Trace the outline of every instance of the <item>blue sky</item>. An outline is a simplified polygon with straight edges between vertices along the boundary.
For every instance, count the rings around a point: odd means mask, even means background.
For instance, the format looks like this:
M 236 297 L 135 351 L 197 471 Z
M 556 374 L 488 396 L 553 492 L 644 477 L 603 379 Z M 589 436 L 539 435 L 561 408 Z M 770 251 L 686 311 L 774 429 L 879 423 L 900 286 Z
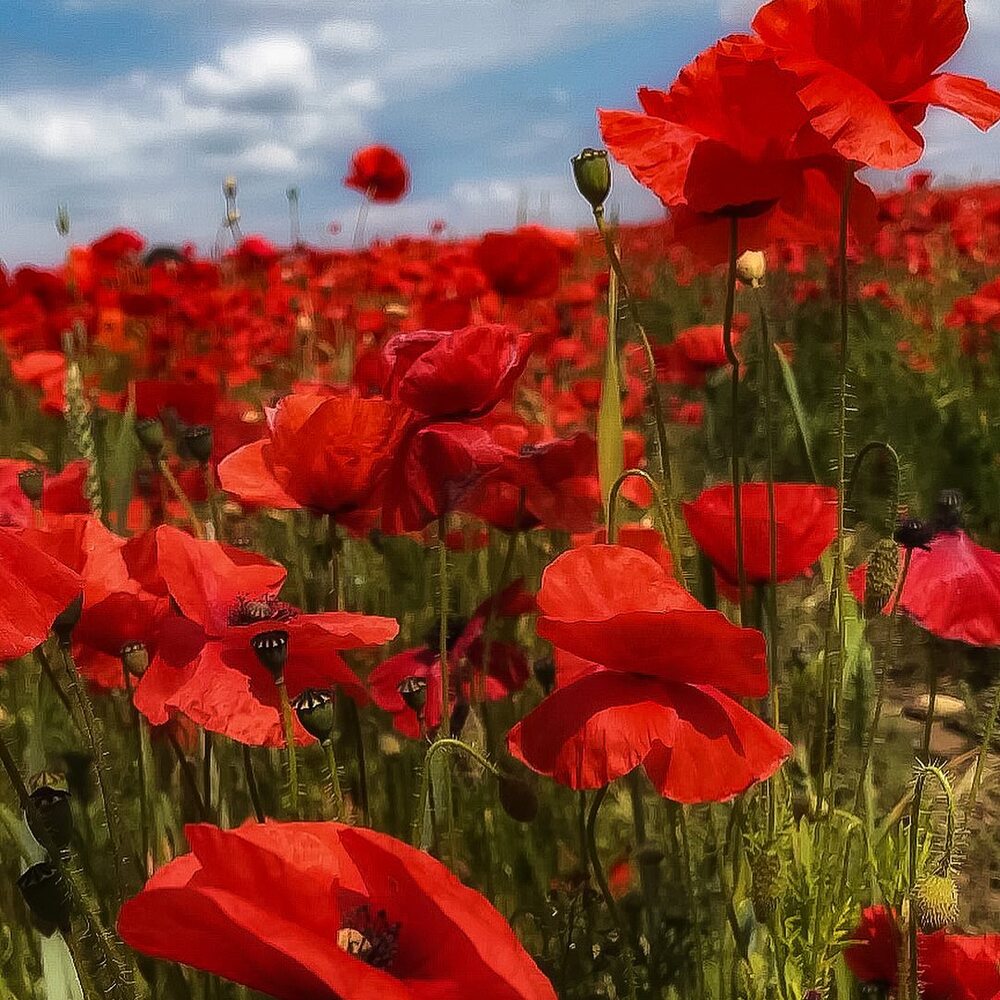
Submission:
M 143 0 L 1 0 L 5 17 L 0 47 L 0 260 L 54 260 L 64 248 L 52 222 L 59 202 L 69 205 L 73 239 L 86 240 L 114 225 L 129 225 L 158 242 L 192 239 L 206 250 L 216 241 L 222 216 L 221 181 L 228 173 L 239 177 L 244 229 L 284 240 L 288 232 L 285 191 L 291 184 L 300 188 L 303 236 L 315 242 L 336 243 L 325 229 L 334 220 L 351 232 L 358 197 L 340 186 L 352 150 L 370 140 L 399 147 L 413 167 L 413 189 L 404 203 L 372 210 L 370 233 L 423 232 L 431 220 L 443 217 L 455 233 L 511 225 L 521 204 L 532 218 L 565 226 L 585 222 L 585 208 L 569 182 L 567 159 L 582 146 L 598 144 L 594 107 L 631 107 L 637 85 L 667 86 L 685 62 L 723 33 L 745 29 L 756 3 L 751 0 Z M 948 178 L 962 180 L 1000 173 L 1000 135 L 983 136 L 966 123 L 933 112 L 925 130 L 930 144 L 925 164 Z M 972 35 L 953 68 L 989 78 L 1000 33 L 1000 6 L 993 0 L 969 0 Z M 659 205 L 619 171 L 614 199 L 623 218 L 653 217 Z

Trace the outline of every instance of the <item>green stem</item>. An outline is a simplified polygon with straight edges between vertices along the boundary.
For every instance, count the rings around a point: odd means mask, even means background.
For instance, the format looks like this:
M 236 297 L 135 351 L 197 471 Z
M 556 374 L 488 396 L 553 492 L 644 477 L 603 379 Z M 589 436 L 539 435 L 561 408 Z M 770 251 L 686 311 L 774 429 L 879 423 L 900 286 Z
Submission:
M 364 735 L 361 723 L 360 712 L 356 703 L 352 698 L 345 699 L 348 705 L 347 710 L 349 714 L 354 737 L 358 771 L 358 779 L 362 822 L 364 826 L 371 827 L 371 822 L 370 802 L 367 769 L 367 760 L 364 739 Z
M 696 923 L 698 910 L 691 865 L 691 856 L 689 836 L 684 805 L 677 804 L 675 808 L 676 820 L 680 834 L 681 854 L 681 862 L 690 917 L 693 927 Z M 695 926 L 694 942 L 696 955 L 696 979 L 698 1000 L 706 1000 L 705 966 L 705 959 L 701 935 Z
M 182 782 L 186 785 L 198 812 L 199 821 L 208 822 L 208 815 L 193 768 L 184 751 L 173 733 L 168 733 L 168 740 L 179 764 Z
M 249 744 L 243 744 L 241 748 L 243 769 L 248 790 L 257 823 L 263 823 L 266 817 L 260 797 L 260 793 L 253 767 Z
M 599 811 L 608 793 L 609 786 L 605 786 L 597 790 L 591 805 L 586 824 L 587 841 L 593 873 L 613 923 L 618 932 L 626 963 L 626 973 L 629 985 L 629 993 L 631 1000 L 636 1000 L 637 996 L 633 952 L 620 911 L 609 887 L 597 846 L 596 835 L 596 828 Z
M 297 750 L 295 742 L 292 711 L 284 679 L 281 677 L 276 680 L 279 695 L 287 764 L 287 776 L 289 788 L 290 810 L 294 818 L 299 819 L 299 792 Z
M 732 338 L 735 310 L 739 222 L 734 215 L 730 220 L 728 272 L 726 283 L 723 328 L 723 341 L 726 357 L 731 369 L 731 472 L 736 552 L 736 563 L 741 623 L 749 622 L 749 613 L 743 541 L 742 500 L 741 488 L 742 484 L 742 440 L 739 416 L 739 398 L 740 360 L 735 351 Z
M 970 813 L 977 803 L 981 783 L 998 716 L 1000 712 L 1000 685 L 995 692 L 992 705 L 979 750 L 973 781 L 966 807 L 966 816 Z
M 609 492 L 607 514 L 607 539 L 609 544 L 616 544 L 618 535 L 617 506 L 621 489 L 626 481 L 630 478 L 639 478 L 646 482 L 651 490 L 663 533 L 666 538 L 669 532 L 669 516 L 659 487 L 649 474 L 641 469 L 627 469 L 616 479 Z M 675 576 L 681 572 L 676 562 L 674 566 Z
M 610 230 L 605 219 L 603 206 L 594 207 L 594 218 L 605 247 L 606 254 L 628 307 L 633 326 L 640 340 L 645 355 L 647 380 L 647 392 L 652 406 L 656 433 L 661 480 L 668 513 L 668 544 L 677 572 L 681 572 L 682 563 L 677 521 L 674 510 L 671 464 L 664 411 L 657 381 L 655 360 L 650 342 L 640 316 L 637 303 L 632 293 Z
M 198 518 L 189 499 L 170 469 L 167 460 L 161 456 L 157 461 L 158 468 L 160 473 L 184 511 L 186 519 L 190 522 L 195 539 L 204 539 L 204 526 Z
M 62 935 L 72 960 L 82 991 L 84 1000 L 104 1000 L 104 994 L 95 977 L 81 940 L 82 935 L 75 929 Z
M 203 729 L 203 749 L 202 772 L 203 801 L 210 818 L 212 815 L 212 764 L 213 742 L 211 732 Z
M 134 704 L 132 679 L 129 670 L 123 665 L 124 683 L 129 705 L 135 744 L 136 762 L 139 790 L 138 810 L 139 814 L 141 849 L 142 848 L 141 866 L 145 879 L 150 875 L 150 824 L 143 727 L 145 719 Z
M 327 738 L 322 744 L 326 759 L 327 766 L 330 774 L 331 786 L 334 808 L 334 819 L 339 820 L 343 819 L 343 799 L 338 767 L 332 738 Z

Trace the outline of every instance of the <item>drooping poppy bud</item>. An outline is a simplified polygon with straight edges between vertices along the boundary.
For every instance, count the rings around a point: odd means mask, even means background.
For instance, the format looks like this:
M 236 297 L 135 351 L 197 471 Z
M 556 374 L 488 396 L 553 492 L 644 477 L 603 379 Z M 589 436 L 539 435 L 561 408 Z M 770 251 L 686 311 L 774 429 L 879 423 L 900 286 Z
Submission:
M 36 839 L 59 850 L 67 848 L 71 841 L 73 830 L 73 820 L 70 805 L 71 795 L 64 776 L 50 772 L 41 772 L 33 777 L 29 784 L 31 801 L 34 807 L 33 814 L 28 817 L 29 827 Z
M 250 639 L 251 646 L 260 662 L 271 674 L 278 683 L 283 683 L 284 670 L 288 657 L 288 632 L 284 630 L 272 630 L 257 634 Z
M 67 934 L 70 929 L 70 894 L 68 886 L 59 869 L 48 860 L 31 865 L 17 880 L 17 885 L 28 907 L 33 925 L 44 937 L 50 937 L 57 930 Z
M 959 915 L 958 887 L 950 873 L 926 875 L 917 883 L 915 897 L 917 916 L 922 932 L 932 933 L 943 929 L 956 922 Z
M 899 555 L 896 543 L 891 539 L 879 539 L 869 560 L 865 591 L 864 613 L 866 617 L 875 617 L 880 613 L 889 601 L 896 588 L 899 569 Z
M 525 778 L 502 772 L 498 776 L 498 799 L 505 813 L 517 822 L 524 823 L 530 823 L 535 819 L 539 806 L 538 797 L 532 784 Z
M 300 722 L 305 730 L 319 741 L 324 742 L 331 737 L 334 728 L 335 716 L 335 705 L 333 697 L 329 691 L 312 688 L 308 688 L 300 693 L 293 701 L 292 705 Z
M 31 503 L 36 504 L 41 501 L 43 493 L 44 478 L 42 470 L 35 465 L 19 472 L 17 477 L 19 486 L 23 494 Z
M 612 174 L 607 151 L 590 148 L 585 148 L 576 156 L 571 159 L 575 183 L 578 191 L 591 206 L 595 210 L 602 208 L 610 192 L 612 184 Z
M 135 432 L 140 443 L 149 456 L 154 459 L 160 458 L 165 446 L 164 430 L 161 422 L 154 418 L 145 418 L 135 423 Z

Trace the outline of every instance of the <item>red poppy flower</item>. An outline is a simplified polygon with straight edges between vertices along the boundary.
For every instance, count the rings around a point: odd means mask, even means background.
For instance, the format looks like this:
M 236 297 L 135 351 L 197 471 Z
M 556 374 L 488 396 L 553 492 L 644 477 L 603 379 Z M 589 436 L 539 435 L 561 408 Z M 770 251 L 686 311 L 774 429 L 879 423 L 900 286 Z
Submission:
M 763 697 L 769 687 L 762 634 L 732 625 L 719 613 L 705 609 L 657 562 L 636 549 L 595 544 L 566 552 L 546 569 L 540 594 L 538 632 L 569 658 L 557 657 L 557 689 L 507 734 L 510 752 L 533 769 L 575 789 L 599 788 L 641 765 L 662 796 L 681 802 L 722 801 L 772 775 L 791 750 L 787 741 L 728 696 Z
M 962 530 L 937 533 L 926 549 L 913 548 L 909 569 L 899 599 L 899 607 L 909 614 L 920 627 L 941 638 L 986 647 L 1000 646 L 1000 554 L 977 544 Z M 849 581 L 856 596 L 864 603 L 867 566 L 861 565 L 852 573 Z M 887 612 L 895 605 L 894 597 L 882 609 Z
M 748 216 L 760 214 L 787 196 L 800 197 L 806 168 L 823 166 L 842 177 L 843 168 L 830 153 L 828 145 L 809 127 L 809 114 L 796 94 L 797 78 L 777 65 L 767 47 L 749 36 L 729 36 L 696 58 L 679 76 L 668 93 L 644 88 L 638 91 L 642 112 L 600 110 L 598 114 L 602 134 L 610 151 L 640 183 L 652 190 L 668 207 L 686 207 L 697 213 Z
M 554 991 L 502 918 L 481 895 L 468 888 L 431 856 L 383 834 L 333 823 L 263 823 L 226 831 L 205 824 L 185 829 L 193 853 L 179 857 L 157 872 L 138 895 L 124 904 L 117 927 L 125 943 L 149 956 L 181 962 L 242 984 L 280 1000 L 461 1000 L 473 996 L 511 1000 L 556 1000 Z
M 386 394 L 418 412 L 436 419 L 482 416 L 510 395 L 514 384 L 524 370 L 532 347 L 533 337 L 506 325 L 482 324 L 449 332 L 427 331 L 399 334 L 387 342 L 383 351 L 389 375 Z
M 0 661 L 12 660 L 29 653 L 45 640 L 56 617 L 70 605 L 81 592 L 82 582 L 78 574 L 19 535 L 14 529 L 0 526 Z
M 799 77 L 799 97 L 810 113 L 812 127 L 828 138 L 839 153 L 850 160 L 885 169 L 899 169 L 917 161 L 923 151 L 924 139 L 916 129 L 931 104 L 955 111 L 984 131 L 1000 121 L 1000 95 L 979 80 L 935 71 L 958 51 L 969 29 L 964 0 L 895 0 L 890 4 L 873 4 L 865 0 L 774 0 L 759 11 L 753 22 L 754 31 L 774 50 L 776 61 Z
M 572 254 L 558 234 L 539 226 L 522 226 L 512 232 L 490 232 L 485 234 L 475 252 L 475 260 L 496 292 L 509 298 L 542 299 L 552 296 L 558 288 L 561 272 L 572 260 Z
M 405 161 L 399 153 L 390 147 L 382 145 L 372 145 L 359 150 L 354 154 L 350 166 L 350 172 L 343 182 L 348 187 L 360 191 L 373 202 L 390 203 L 400 200 L 409 189 L 409 172 Z
M 658 377 L 665 382 L 699 388 L 704 386 L 707 374 L 729 364 L 724 345 L 722 324 L 694 326 L 681 331 L 670 344 L 657 346 L 654 350 Z M 733 339 L 734 344 L 738 343 L 742 332 L 747 324 L 745 316 L 737 316 L 735 325 Z
M 286 396 L 269 415 L 270 436 L 238 449 L 219 463 L 218 472 L 222 487 L 242 501 L 283 509 L 302 507 L 336 515 L 357 508 L 368 498 L 387 469 L 408 428 L 412 414 L 398 404 L 379 398 L 364 399 L 354 395 L 292 395 Z
M 450 701 L 454 704 L 459 695 L 468 702 L 473 693 L 473 684 L 481 685 L 482 696 L 489 700 L 500 700 L 523 687 L 529 677 L 529 666 L 523 650 L 515 644 L 496 636 L 489 644 L 489 661 L 486 660 L 486 626 L 492 615 L 495 631 L 504 619 L 511 619 L 534 611 L 534 600 L 524 589 L 522 581 L 518 580 L 480 605 L 467 622 L 454 615 L 449 621 L 449 636 L 448 640 Z M 435 731 L 441 724 L 441 676 L 437 625 L 425 645 L 406 650 L 386 660 L 372 671 L 368 681 L 373 700 L 378 707 L 392 714 L 395 729 L 409 738 L 419 738 L 423 731 Z M 398 686 L 411 677 L 427 684 L 423 728 L 416 712 L 405 703 Z M 481 676 L 484 669 L 488 672 L 485 678 Z
M 365 700 L 364 688 L 337 651 L 380 644 L 392 639 L 399 629 L 395 620 L 346 612 L 303 613 L 277 598 L 286 574 L 285 568 L 260 556 L 216 542 L 197 540 L 173 527 L 161 526 L 156 532 L 158 567 L 171 598 L 182 614 L 161 623 L 157 653 L 136 689 L 135 705 L 157 726 L 179 711 L 201 726 L 247 744 L 276 746 L 283 742 L 278 695 L 273 677 L 259 662 L 249 640 L 258 634 L 277 630 L 286 633 L 289 652 L 284 678 L 291 698 L 307 687 L 339 687 L 356 700 Z M 296 722 L 298 741 L 305 743 L 311 740 Z
M 774 489 L 777 520 L 777 581 L 786 582 L 800 575 L 817 561 L 836 536 L 836 491 L 831 488 L 802 484 L 776 483 Z M 737 579 L 735 528 L 732 485 L 722 484 L 703 491 L 695 501 L 683 504 L 684 516 L 695 541 L 727 582 L 735 584 Z M 747 581 L 752 584 L 765 583 L 770 580 L 770 524 L 767 483 L 744 483 L 741 489 L 744 560 Z
M 921 997 L 925 1000 L 994 1000 L 1000 988 L 1000 935 L 967 936 L 940 931 L 930 934 L 918 933 L 918 966 L 921 988 Z M 872 906 L 863 911 L 861 921 L 852 938 L 859 942 L 845 949 L 844 957 L 853 974 L 862 982 L 880 985 L 884 988 L 895 989 L 898 978 L 900 934 L 896 921 L 884 906 Z

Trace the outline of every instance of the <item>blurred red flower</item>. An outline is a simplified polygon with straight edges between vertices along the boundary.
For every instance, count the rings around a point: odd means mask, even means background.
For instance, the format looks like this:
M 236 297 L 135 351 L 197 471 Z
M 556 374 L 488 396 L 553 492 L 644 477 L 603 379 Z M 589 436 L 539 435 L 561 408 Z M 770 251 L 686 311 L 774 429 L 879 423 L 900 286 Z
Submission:
M 409 187 L 409 173 L 405 160 L 396 150 L 384 145 L 372 145 L 358 150 L 352 158 L 348 174 L 343 181 L 345 186 L 359 191 L 374 202 L 389 203 L 399 201 L 406 193 Z
M 225 831 L 204 824 L 185 828 L 192 851 L 162 867 L 120 911 L 117 930 L 128 945 L 149 956 L 181 962 L 237 982 L 280 1000 L 341 1000 L 379 997 L 383 1000 L 456 1000 L 473 997 L 519 1000 L 554 1000 L 557 995 L 496 910 L 431 856 L 383 834 L 333 823 L 266 823 Z
M 836 491 L 832 488 L 804 484 L 776 483 L 774 487 L 777 522 L 777 581 L 786 582 L 800 575 L 815 563 L 836 536 Z M 683 503 L 683 510 L 689 529 L 698 545 L 727 582 L 735 584 L 737 580 L 735 526 L 732 485 L 721 484 L 702 492 L 695 501 Z M 770 524 L 767 483 L 743 483 L 741 490 L 744 559 L 747 582 L 751 584 L 767 583 L 770 578 Z
M 812 127 L 827 137 L 839 153 L 850 160 L 880 168 L 899 169 L 917 161 L 925 143 L 917 129 L 931 104 L 953 110 L 986 131 L 1000 120 L 1000 95 L 979 80 L 935 71 L 959 49 L 969 28 L 964 0 L 894 0 L 890 3 L 873 3 L 868 0 L 774 0 L 759 11 L 753 22 L 754 31 L 772 50 L 778 63 L 798 76 L 799 97 L 810 113 Z
M 769 687 L 762 634 L 731 625 L 720 613 L 703 608 L 658 562 L 638 550 L 614 545 L 592 545 L 565 552 L 545 570 L 539 601 L 538 633 L 556 646 L 557 689 L 507 734 L 510 752 L 529 767 L 575 789 L 599 788 L 641 765 L 662 796 L 686 803 L 726 800 L 774 773 L 792 749 L 786 740 L 723 692 L 740 697 L 763 697 Z
M 497 293 L 510 298 L 537 299 L 548 298 L 558 290 L 561 272 L 572 261 L 572 246 L 568 244 L 565 235 L 534 225 L 520 227 L 512 232 L 489 232 L 483 236 L 475 252 L 475 260 Z
M 940 931 L 930 934 L 918 933 L 918 966 L 922 1000 L 994 1000 L 1000 988 L 1000 935 L 967 936 Z M 856 942 L 845 950 L 844 957 L 854 976 L 862 982 L 894 990 L 898 979 L 900 934 L 895 919 L 885 906 L 872 906 L 863 910 L 860 924 L 852 936 Z

